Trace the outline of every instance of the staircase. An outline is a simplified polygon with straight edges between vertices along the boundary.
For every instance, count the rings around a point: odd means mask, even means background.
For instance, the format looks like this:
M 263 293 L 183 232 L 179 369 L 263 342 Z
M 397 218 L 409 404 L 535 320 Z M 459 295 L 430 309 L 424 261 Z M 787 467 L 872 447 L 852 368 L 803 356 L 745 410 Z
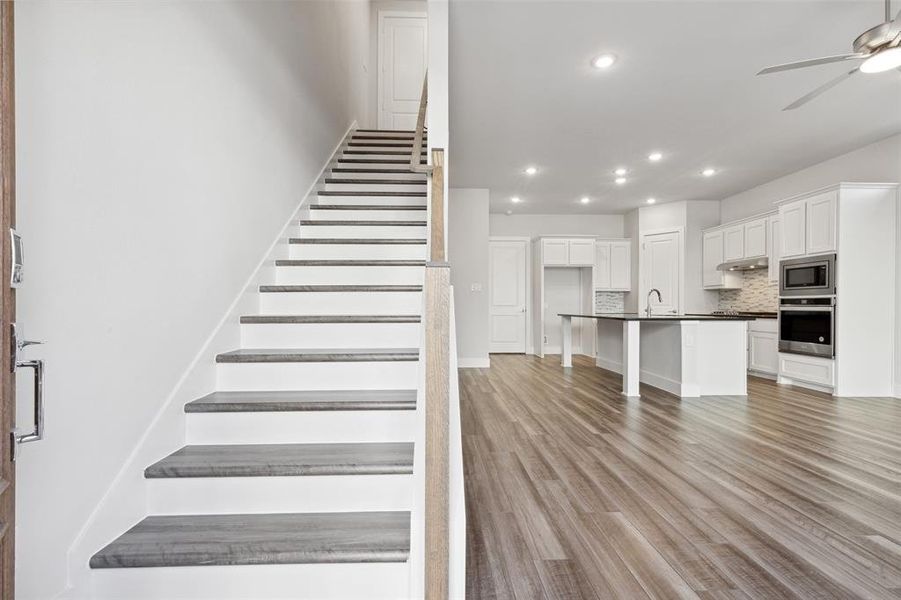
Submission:
M 333 162 L 318 196 L 305 211 L 288 242 L 287 256 L 275 262 L 272 282 L 259 288 L 259 312 L 241 317 L 241 347 L 217 356 L 217 391 L 186 404 L 186 446 L 145 468 L 149 515 L 96 553 L 90 560 L 95 598 L 409 598 L 410 511 L 413 503 L 413 445 L 420 352 L 423 273 L 426 256 L 426 175 L 409 172 L 413 132 L 357 130 Z

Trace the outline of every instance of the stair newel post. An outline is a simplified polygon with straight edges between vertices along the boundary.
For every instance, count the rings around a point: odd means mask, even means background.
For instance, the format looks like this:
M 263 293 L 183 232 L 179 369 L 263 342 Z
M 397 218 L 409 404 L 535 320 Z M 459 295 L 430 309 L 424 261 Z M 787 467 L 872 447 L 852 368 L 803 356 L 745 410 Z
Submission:
M 446 261 L 445 248 L 445 215 L 444 190 L 444 149 L 432 149 L 432 169 L 430 177 L 430 221 L 429 225 L 430 245 L 430 261 L 435 262 L 442 262 Z

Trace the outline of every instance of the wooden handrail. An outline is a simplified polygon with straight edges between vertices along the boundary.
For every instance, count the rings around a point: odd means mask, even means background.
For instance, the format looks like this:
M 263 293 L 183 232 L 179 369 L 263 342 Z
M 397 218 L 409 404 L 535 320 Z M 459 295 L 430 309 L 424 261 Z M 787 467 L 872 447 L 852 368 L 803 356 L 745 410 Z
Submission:
M 410 172 L 427 173 L 431 172 L 431 167 L 427 164 L 422 164 L 422 143 L 425 131 L 425 121 L 427 108 L 428 90 L 428 73 L 426 72 L 423 83 L 419 107 L 410 160 Z

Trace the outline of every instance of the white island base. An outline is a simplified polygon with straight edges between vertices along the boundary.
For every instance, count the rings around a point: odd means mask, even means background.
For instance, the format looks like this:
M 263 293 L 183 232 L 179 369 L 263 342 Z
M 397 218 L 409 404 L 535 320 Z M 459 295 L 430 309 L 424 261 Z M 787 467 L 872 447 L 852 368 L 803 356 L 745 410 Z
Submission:
M 743 396 L 747 394 L 747 321 L 734 319 L 718 319 L 706 317 L 677 317 L 643 318 L 635 316 L 573 315 L 561 315 L 563 331 L 563 367 L 571 366 L 570 334 L 572 317 L 595 319 L 598 351 L 596 366 L 623 374 L 623 394 L 627 396 L 639 396 L 639 382 L 659 388 L 681 397 L 695 397 L 711 395 L 736 395 Z

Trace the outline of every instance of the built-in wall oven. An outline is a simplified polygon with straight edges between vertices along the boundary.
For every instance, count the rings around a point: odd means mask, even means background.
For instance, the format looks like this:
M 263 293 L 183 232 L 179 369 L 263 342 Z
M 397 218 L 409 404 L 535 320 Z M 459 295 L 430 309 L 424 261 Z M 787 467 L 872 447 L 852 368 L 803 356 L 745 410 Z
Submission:
M 778 349 L 782 352 L 811 355 L 831 358 L 834 357 L 835 339 L 835 296 L 823 297 L 789 297 L 780 299 L 779 316 L 779 336 Z
M 826 255 L 785 260 L 780 262 L 780 271 L 779 284 L 781 297 L 794 296 L 833 296 L 836 292 L 836 254 Z

